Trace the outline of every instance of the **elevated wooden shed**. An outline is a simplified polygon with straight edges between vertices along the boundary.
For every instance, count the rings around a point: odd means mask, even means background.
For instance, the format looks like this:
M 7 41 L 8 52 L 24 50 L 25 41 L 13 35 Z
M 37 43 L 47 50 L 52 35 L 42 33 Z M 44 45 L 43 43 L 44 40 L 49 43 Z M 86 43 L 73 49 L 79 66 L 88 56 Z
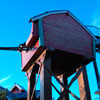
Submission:
M 65 10 L 61 10 L 63 11 L 51 11 L 41 14 L 37 16 L 32 17 L 29 22 L 32 22 L 32 28 L 31 33 L 27 41 L 26 42 L 26 46 L 32 46 L 37 47 L 37 49 L 33 51 L 31 51 L 25 52 L 27 51 L 22 51 L 22 71 L 27 71 L 30 67 L 36 58 L 37 59 L 40 55 L 41 53 L 45 48 L 46 47 L 48 48 L 47 53 L 48 56 L 51 56 L 51 68 L 53 72 L 57 75 L 59 75 L 63 73 L 67 73 L 67 76 L 69 76 L 76 71 L 76 68 L 83 64 L 87 64 L 91 61 L 92 61 L 95 56 L 94 51 L 94 44 L 93 42 L 94 38 L 90 31 L 70 12 Z
M 33 100 L 34 95 L 37 81 L 36 81 L 35 78 L 35 74 L 38 73 L 38 75 L 37 79 L 38 81 L 39 73 L 40 75 L 40 100 L 51 100 L 52 98 L 51 87 L 51 75 L 55 77 L 62 86 L 63 86 L 64 90 L 60 96 L 58 100 L 62 100 L 63 97 L 66 91 L 65 90 L 73 95 L 64 85 L 68 85 L 67 84 L 67 78 L 71 75 L 76 72 L 76 69 L 82 69 L 79 66 L 83 66 L 95 59 L 95 38 L 92 34 L 76 17 L 70 12 L 66 10 L 58 11 L 50 11 L 31 18 L 29 22 L 32 22 L 32 26 L 31 33 L 25 44 L 22 46 L 33 47 L 35 48 L 31 51 L 21 51 L 22 63 L 22 71 L 25 71 L 27 75 L 28 79 L 28 99 L 26 100 Z M 80 98 L 83 100 L 87 97 L 87 100 L 91 100 L 89 89 L 88 80 L 86 71 L 85 67 L 81 67 L 84 68 L 81 73 L 78 80 L 79 84 L 80 94 Z M 64 86 L 59 80 L 59 79 L 63 79 Z M 69 100 L 67 95 L 63 100 Z M 75 78 L 69 83 L 69 87 L 72 83 L 72 82 Z M 58 80 L 56 77 L 60 77 L 58 76 L 61 76 Z M 78 76 L 80 72 L 80 70 L 78 71 Z M 52 85 L 55 88 L 53 84 Z M 77 96 L 76 99 L 78 99 Z

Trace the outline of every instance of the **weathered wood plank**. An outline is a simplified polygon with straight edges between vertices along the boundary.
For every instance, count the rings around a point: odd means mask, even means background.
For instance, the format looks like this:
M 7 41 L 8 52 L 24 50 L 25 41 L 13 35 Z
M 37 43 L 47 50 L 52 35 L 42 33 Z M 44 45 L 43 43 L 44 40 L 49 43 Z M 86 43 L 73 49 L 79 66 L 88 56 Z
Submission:
M 34 68 L 27 73 L 28 81 L 28 87 L 27 96 L 27 100 L 31 100 L 31 96 L 34 88 L 35 82 L 35 76 L 36 78 L 35 74 L 37 73 L 34 72 Z M 35 95 L 32 97 L 35 98 Z
M 51 58 L 46 58 L 44 61 L 44 65 L 43 63 L 40 75 L 40 100 L 52 100 L 52 96 L 51 83 L 51 76 L 44 67 L 46 65 L 47 65 L 49 70 L 51 70 Z
M 64 75 L 62 74 L 60 78 L 60 81 L 67 87 L 68 87 L 68 83 L 67 78 L 65 73 Z M 69 93 L 67 92 L 63 97 L 63 99 L 61 100 L 69 100 Z M 65 91 L 64 90 L 64 89 L 60 84 L 61 92 Z
M 86 67 L 83 67 L 83 69 L 78 78 L 79 89 L 80 93 L 80 99 L 83 100 L 91 100 L 90 90 L 88 80 L 86 69 Z M 82 66 L 83 66 L 83 65 L 82 64 Z

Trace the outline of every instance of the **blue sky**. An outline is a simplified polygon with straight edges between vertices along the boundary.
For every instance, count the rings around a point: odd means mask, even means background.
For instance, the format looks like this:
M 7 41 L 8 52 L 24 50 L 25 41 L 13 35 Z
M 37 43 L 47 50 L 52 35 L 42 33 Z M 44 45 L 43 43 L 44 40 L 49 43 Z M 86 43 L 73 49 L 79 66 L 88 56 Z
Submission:
M 19 46 L 19 44 L 24 43 L 27 39 L 31 31 L 31 23 L 28 23 L 29 19 L 35 15 L 42 13 L 46 11 L 57 10 L 64 10 L 66 9 L 71 11 L 83 24 L 88 25 L 94 25 L 98 27 L 100 27 L 100 0 L 1 0 L 0 3 L 0 47 L 5 46 Z M 21 57 L 19 52 L 5 51 L 0 51 L 0 85 L 10 89 L 14 83 L 18 83 L 23 86 L 27 89 L 27 79 L 24 72 L 21 71 Z M 92 97 L 93 99 L 97 96 L 94 93 L 97 88 L 94 70 L 93 65 L 93 63 L 90 63 L 87 67 L 87 71 L 89 74 L 88 73 L 90 88 Z M 78 94 L 79 96 L 78 88 L 74 86 L 78 86 L 77 81 L 72 85 L 71 89 L 73 92 Z M 98 67 L 100 70 L 100 55 L 97 54 L 97 59 Z M 53 95 L 56 93 L 54 92 L 52 93 L 54 93 Z M 55 84 L 57 84 L 56 81 Z

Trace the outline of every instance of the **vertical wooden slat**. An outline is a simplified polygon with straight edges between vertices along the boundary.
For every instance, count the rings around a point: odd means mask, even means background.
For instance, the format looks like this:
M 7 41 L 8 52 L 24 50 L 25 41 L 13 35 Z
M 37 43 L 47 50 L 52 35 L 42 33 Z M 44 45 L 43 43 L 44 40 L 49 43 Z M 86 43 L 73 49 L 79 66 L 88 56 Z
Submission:
M 86 67 L 83 66 L 83 69 L 78 78 L 79 89 L 80 93 L 80 99 L 83 100 L 91 100 L 91 98 L 89 86 L 87 74 Z
M 51 85 L 51 76 L 44 67 L 45 65 L 48 66 L 48 69 L 51 70 L 51 58 L 46 58 L 44 61 L 44 65 L 43 63 L 40 75 L 40 100 L 52 100 L 52 96 Z

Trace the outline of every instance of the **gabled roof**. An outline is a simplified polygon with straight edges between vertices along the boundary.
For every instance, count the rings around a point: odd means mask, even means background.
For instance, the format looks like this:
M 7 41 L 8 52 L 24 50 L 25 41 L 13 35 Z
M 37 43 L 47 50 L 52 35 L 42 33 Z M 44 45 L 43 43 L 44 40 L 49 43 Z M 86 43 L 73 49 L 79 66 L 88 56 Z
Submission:
M 49 11 L 36 16 L 34 16 L 28 21 L 30 22 L 34 21 L 47 16 L 53 14 L 57 14 L 70 12 L 67 10 L 56 10 L 54 11 Z
M 94 35 L 92 33 L 83 23 L 78 20 L 80 19 L 76 19 L 78 18 L 74 16 L 70 11 L 66 10 L 56 10 L 54 11 L 49 11 L 36 16 L 34 16 L 28 21 L 31 22 L 32 22 L 40 19 L 49 15 L 55 14 L 66 13 L 68 14 L 81 25 L 94 39 L 96 39 Z
M 16 86 L 19 90 L 23 91 L 22 90 L 26 91 L 22 86 L 16 83 L 15 83 L 11 89 L 10 91 L 12 91 Z
M 27 98 L 27 92 L 26 91 L 19 93 L 13 93 L 10 91 L 0 86 L 0 91 L 7 91 L 6 97 L 8 100 L 12 100 L 16 98 L 19 98 L 17 99 L 22 98 Z M 18 84 L 17 83 L 17 85 L 18 85 Z M 16 86 L 16 85 L 15 84 L 15 86 Z M 21 86 L 20 85 L 20 87 L 21 87 Z

